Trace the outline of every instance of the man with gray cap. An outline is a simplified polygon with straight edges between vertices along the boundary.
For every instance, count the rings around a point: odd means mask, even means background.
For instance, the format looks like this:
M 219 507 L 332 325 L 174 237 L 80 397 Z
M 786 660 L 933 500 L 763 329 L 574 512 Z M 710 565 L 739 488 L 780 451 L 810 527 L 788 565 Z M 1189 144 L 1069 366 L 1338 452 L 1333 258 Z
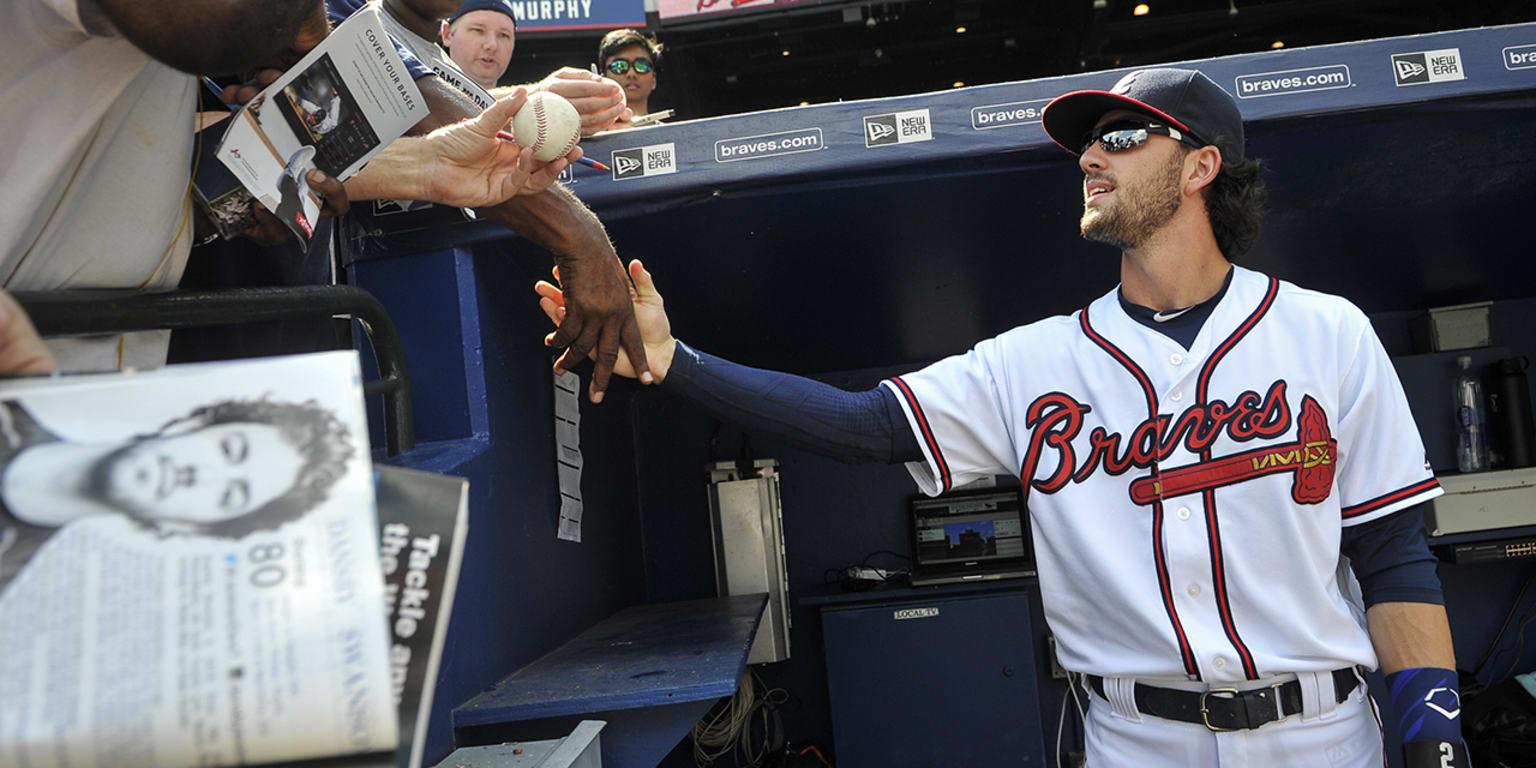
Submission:
M 1362 671 L 1384 668 L 1410 767 L 1466 766 L 1450 632 L 1419 506 L 1440 493 L 1394 369 L 1363 312 L 1343 298 L 1317 293 L 1233 264 L 1257 238 L 1264 191 L 1259 162 L 1246 157 L 1242 119 L 1233 98 L 1198 71 L 1168 68 L 1131 71 L 1109 90 L 1068 92 L 1046 106 L 1042 124 L 1052 139 L 1077 157 L 1083 175 L 1081 233 L 1120 250 L 1121 284 L 1073 315 L 1047 318 L 981 342 L 971 350 L 859 393 L 722 361 L 675 340 L 650 273 L 632 261 L 636 314 L 651 373 L 664 388 L 688 397 L 715 415 L 843 460 L 903 463 L 930 496 L 990 475 L 1016 475 L 1027 495 L 1043 606 L 1062 663 L 1091 693 L 1085 736 L 1090 766 L 1381 766 L 1385 747 Z M 563 294 L 543 282 L 541 304 L 557 325 L 563 319 Z

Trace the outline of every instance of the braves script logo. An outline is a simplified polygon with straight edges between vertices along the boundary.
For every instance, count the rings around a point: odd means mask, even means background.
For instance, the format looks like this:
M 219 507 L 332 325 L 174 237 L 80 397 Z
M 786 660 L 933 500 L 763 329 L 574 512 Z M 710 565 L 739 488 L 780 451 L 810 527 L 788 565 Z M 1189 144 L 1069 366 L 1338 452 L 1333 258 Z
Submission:
M 1297 503 L 1314 504 L 1326 499 L 1331 490 L 1338 443 L 1331 438 L 1325 412 L 1311 396 L 1303 396 L 1296 441 L 1159 472 L 1154 466 L 1181 444 L 1191 453 L 1201 454 L 1223 433 L 1236 442 L 1283 436 L 1291 428 L 1292 414 L 1285 397 L 1286 381 L 1277 379 L 1263 397 L 1253 390 L 1242 393 L 1229 404 L 1220 399 L 1190 407 L 1177 417 L 1162 415 L 1145 420 L 1126 437 L 1097 426 L 1088 435 L 1089 455 L 1079 463 L 1073 442 L 1083 429 L 1084 417 L 1092 408 L 1059 391 L 1038 397 L 1026 410 L 1026 425 L 1032 432 L 1021 476 L 1032 487 L 1048 494 L 1060 491 L 1068 482 L 1081 483 L 1101 469 L 1114 477 L 1134 468 L 1153 469 L 1153 473 L 1132 482 L 1130 489 L 1131 500 L 1144 505 L 1169 497 L 1206 490 L 1280 472 L 1295 472 L 1292 494 Z M 1046 450 L 1055 451 L 1060 459 L 1056 472 L 1044 479 L 1032 480 Z

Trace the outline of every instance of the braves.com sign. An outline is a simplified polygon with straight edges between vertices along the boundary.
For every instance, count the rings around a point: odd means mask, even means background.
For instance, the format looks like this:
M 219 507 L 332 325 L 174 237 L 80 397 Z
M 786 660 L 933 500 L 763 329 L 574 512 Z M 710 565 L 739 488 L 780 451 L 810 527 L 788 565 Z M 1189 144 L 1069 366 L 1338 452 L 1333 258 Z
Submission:
M 1044 108 L 1051 100 L 1047 98 L 974 107 L 970 111 L 972 130 L 988 130 L 998 128 L 1031 124 L 1041 122 Z
M 1531 69 L 1536 68 L 1536 45 L 1507 46 L 1502 52 L 1505 68 L 1509 70 Z

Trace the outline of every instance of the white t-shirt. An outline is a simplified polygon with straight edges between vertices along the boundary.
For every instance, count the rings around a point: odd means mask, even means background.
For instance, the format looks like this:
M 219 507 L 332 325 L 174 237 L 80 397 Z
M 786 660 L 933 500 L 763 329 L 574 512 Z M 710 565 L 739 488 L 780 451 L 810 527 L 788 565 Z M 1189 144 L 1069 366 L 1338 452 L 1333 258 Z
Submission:
M 0 286 L 12 290 L 47 290 L 71 288 L 167 288 L 176 286 L 185 265 L 192 235 L 187 195 L 194 139 L 196 79 L 156 61 L 119 36 L 87 0 L 14 0 L 0 6 L 0 137 L 0 262 Z M 157 366 L 164 361 L 168 333 L 154 332 L 102 338 L 49 340 L 49 345 L 65 371 Z

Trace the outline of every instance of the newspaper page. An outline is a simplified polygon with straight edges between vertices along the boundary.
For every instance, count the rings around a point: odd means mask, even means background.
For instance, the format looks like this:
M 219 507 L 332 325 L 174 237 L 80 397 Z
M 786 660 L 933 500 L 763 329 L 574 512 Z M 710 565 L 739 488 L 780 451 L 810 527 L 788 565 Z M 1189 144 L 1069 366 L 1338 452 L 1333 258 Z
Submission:
M 359 364 L 355 351 L 170 367 L 153 372 L 0 382 L 0 692 L 0 766 L 201 766 L 234 765 L 392 750 L 397 743 L 372 480 Z
M 339 25 L 323 42 L 248 103 L 233 118 L 216 155 L 258 200 L 305 240 L 312 232 L 321 203 L 304 179 L 309 170 L 317 168 L 342 181 L 357 173 L 377 152 L 429 114 L 427 105 L 382 26 L 377 5 L 370 4 Z
M 396 759 L 397 768 L 421 768 L 440 661 L 448 627 L 468 526 L 468 482 L 461 478 L 380 465 L 377 482 L 380 534 L 380 559 L 385 579 L 385 602 L 392 634 L 391 665 L 393 691 L 398 704 L 401 737 Z

